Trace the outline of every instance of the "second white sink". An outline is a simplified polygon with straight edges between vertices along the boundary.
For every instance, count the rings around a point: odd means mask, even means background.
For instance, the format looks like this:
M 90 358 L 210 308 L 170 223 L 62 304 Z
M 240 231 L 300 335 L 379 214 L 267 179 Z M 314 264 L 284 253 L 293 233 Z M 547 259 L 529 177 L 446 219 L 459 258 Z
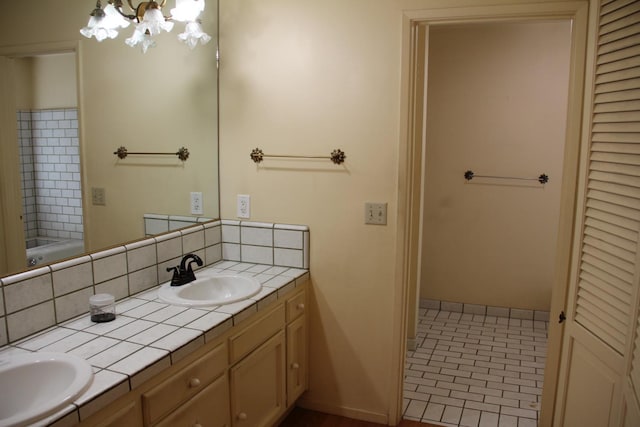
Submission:
M 0 357 L 0 426 L 27 426 L 61 409 L 70 403 L 90 386 L 93 378 L 93 372 L 90 364 L 83 359 L 64 353 L 24 353 L 6 357 Z
M 168 283 L 162 285 L 158 291 L 158 295 L 161 300 L 172 304 L 186 306 L 211 306 L 228 304 L 246 299 L 258 293 L 262 287 L 259 281 L 254 278 L 236 275 L 205 275 L 192 282 L 181 286 L 172 286 Z

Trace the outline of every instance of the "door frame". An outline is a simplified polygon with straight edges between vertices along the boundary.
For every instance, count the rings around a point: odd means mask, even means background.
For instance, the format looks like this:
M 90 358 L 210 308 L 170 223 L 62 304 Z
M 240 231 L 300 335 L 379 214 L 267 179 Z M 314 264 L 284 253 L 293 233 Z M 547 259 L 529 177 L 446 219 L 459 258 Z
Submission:
M 394 342 L 396 350 L 393 362 L 398 368 L 391 383 L 392 389 L 389 416 L 390 424 L 396 424 L 402 419 L 404 365 L 408 333 L 414 326 L 417 318 L 415 309 L 417 294 L 421 232 L 422 175 L 423 171 L 422 154 L 424 150 L 424 107 L 426 100 L 426 91 L 424 83 L 424 57 L 421 64 L 421 40 L 427 32 L 419 29 L 433 25 L 486 22 L 553 19 L 568 19 L 572 21 L 570 73 L 563 170 L 554 280 L 552 291 L 547 360 L 539 426 L 551 426 L 554 411 L 563 332 L 562 326 L 555 322 L 555 316 L 565 309 L 570 272 L 579 170 L 581 165 L 582 125 L 585 85 L 585 67 L 587 54 L 589 30 L 595 24 L 588 11 L 596 9 L 597 0 L 538 3 L 517 2 L 500 5 L 473 5 L 452 3 L 450 7 L 414 10 L 403 12 L 402 38 L 400 136 L 398 162 L 398 205 L 395 278 L 396 288 Z
M 0 170 L 2 170 L 2 177 L 0 181 L 0 277 L 10 272 L 22 270 L 26 264 L 26 251 L 22 219 L 23 209 L 19 161 L 19 146 L 15 143 L 18 139 L 17 132 L 15 103 L 11 101 L 16 98 L 13 82 L 13 62 L 6 57 L 0 55 L 0 116 Z M 21 203 L 16 203 L 17 199 Z

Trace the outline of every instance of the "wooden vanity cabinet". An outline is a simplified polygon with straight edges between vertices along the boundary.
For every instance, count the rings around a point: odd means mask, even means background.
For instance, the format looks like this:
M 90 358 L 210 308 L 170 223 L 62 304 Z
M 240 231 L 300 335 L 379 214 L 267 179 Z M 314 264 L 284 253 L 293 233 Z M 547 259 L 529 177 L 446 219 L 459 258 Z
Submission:
M 245 427 L 272 426 L 280 419 L 306 389 L 308 382 L 308 346 L 306 306 L 307 297 L 306 284 L 297 287 L 286 296 L 232 328 L 214 341 L 210 342 L 168 369 L 83 421 L 81 426 L 122 427 Z

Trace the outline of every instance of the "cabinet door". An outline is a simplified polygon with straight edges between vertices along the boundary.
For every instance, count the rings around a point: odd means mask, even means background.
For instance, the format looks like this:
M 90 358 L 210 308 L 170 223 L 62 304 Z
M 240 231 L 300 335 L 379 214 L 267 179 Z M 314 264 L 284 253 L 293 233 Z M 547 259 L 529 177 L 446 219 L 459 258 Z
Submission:
M 306 316 L 302 316 L 289 324 L 287 328 L 287 406 L 291 406 L 307 388 L 308 366 L 308 354 Z
M 284 332 L 282 330 L 271 338 L 230 369 L 230 376 L 232 425 L 236 427 L 247 426 L 256 427 L 273 425 L 284 412 L 285 408 L 285 339 Z
M 155 427 L 191 427 L 195 426 L 206 427 L 230 427 L 229 401 L 228 386 L 228 378 L 225 373 L 217 379 L 185 404 L 158 423 Z

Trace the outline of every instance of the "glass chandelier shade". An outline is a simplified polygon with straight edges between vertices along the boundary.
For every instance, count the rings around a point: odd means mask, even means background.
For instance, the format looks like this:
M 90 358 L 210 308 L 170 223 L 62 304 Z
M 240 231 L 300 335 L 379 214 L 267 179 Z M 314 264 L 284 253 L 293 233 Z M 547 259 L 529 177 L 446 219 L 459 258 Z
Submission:
M 185 31 L 177 35 L 178 39 L 186 44 L 192 49 L 199 43 L 205 44 L 212 40 L 210 36 L 203 31 L 199 17 L 205 7 L 205 0 L 176 0 L 176 6 L 170 10 L 171 16 L 164 16 L 162 10 L 167 0 L 155 1 L 145 1 L 134 7 L 130 0 L 127 1 L 134 14 L 125 14 L 122 9 L 123 5 L 122 0 L 109 0 L 107 5 L 103 10 L 101 0 L 97 0 L 95 9 L 91 12 L 88 25 L 80 30 L 81 34 L 88 38 L 93 37 L 100 42 L 108 38 L 112 39 L 117 37 L 119 29 L 128 27 L 130 23 L 134 21 L 134 31 L 131 37 L 126 39 L 125 43 L 131 47 L 140 46 L 145 54 L 149 48 L 157 46 L 153 37 L 164 31 L 169 32 L 174 28 L 174 21 L 185 23 Z
M 113 39 L 117 37 L 118 33 L 116 30 L 108 28 L 105 24 L 105 17 L 101 15 L 92 15 L 89 20 L 88 25 L 80 30 L 80 33 L 84 36 L 88 38 L 94 37 L 97 41 L 101 42 L 107 38 Z
M 146 53 L 148 49 L 156 46 L 157 44 L 150 34 L 148 34 L 144 31 L 142 31 L 138 28 L 136 28 L 132 36 L 124 40 L 128 46 L 133 47 L 140 45 L 143 53 Z
M 197 22 L 188 22 L 185 27 L 185 32 L 178 34 L 178 38 L 185 43 L 192 49 L 196 47 L 199 41 L 203 45 L 209 42 L 212 39 L 209 35 L 202 31 L 201 25 Z
M 106 25 L 110 28 L 115 30 L 119 28 L 126 28 L 130 25 L 130 21 L 124 18 L 118 11 L 113 4 L 109 3 L 104 9 Z
M 170 10 L 171 14 L 173 20 L 181 22 L 193 22 L 197 20 L 200 13 L 204 11 L 205 4 L 203 0 L 176 0 L 176 7 Z

